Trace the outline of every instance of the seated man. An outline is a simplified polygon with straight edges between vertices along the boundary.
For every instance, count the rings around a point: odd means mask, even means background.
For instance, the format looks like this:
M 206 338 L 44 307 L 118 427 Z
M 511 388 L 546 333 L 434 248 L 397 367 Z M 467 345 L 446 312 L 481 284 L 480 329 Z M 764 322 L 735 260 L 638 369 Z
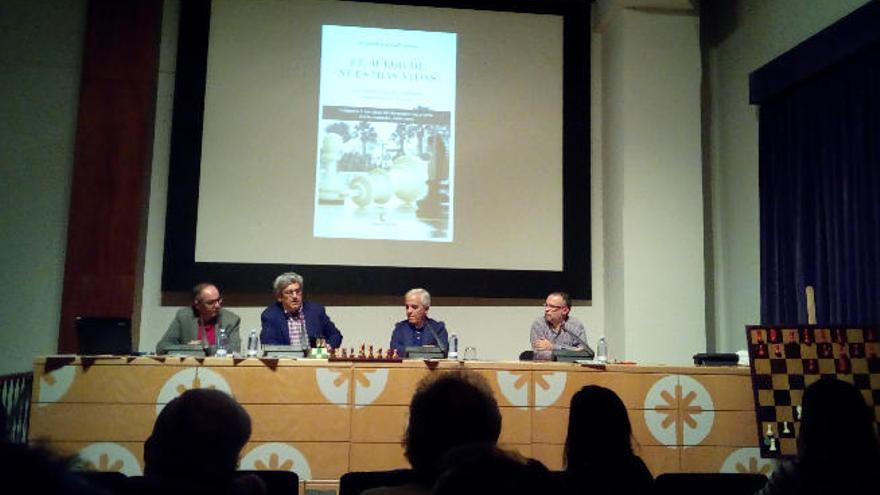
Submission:
M 532 324 L 530 338 L 532 350 L 534 351 L 534 359 L 551 360 L 553 351 L 562 349 L 571 350 L 588 350 L 584 325 L 576 319 L 569 316 L 571 308 L 571 300 L 568 294 L 564 292 L 554 292 L 547 296 L 544 306 L 544 317 L 538 319 Z
M 287 272 L 276 277 L 273 286 L 276 302 L 267 307 L 261 314 L 261 322 L 262 328 L 260 338 L 262 344 L 299 346 L 305 348 L 315 347 L 318 338 L 322 338 L 331 348 L 337 348 L 341 345 L 343 336 L 329 317 L 323 305 L 303 300 L 303 276 L 293 272 Z
M 412 346 L 435 345 L 445 352 L 448 350 L 448 337 L 445 324 L 427 317 L 431 302 L 430 295 L 425 289 L 416 288 L 408 291 L 405 295 L 405 308 L 407 319 L 396 323 L 391 336 L 390 347 L 397 350 L 399 356 L 406 357 L 405 349 Z
M 191 307 L 183 308 L 178 311 L 165 334 L 158 343 L 156 349 L 158 354 L 166 354 L 168 345 L 183 344 L 200 344 L 204 346 L 215 345 L 220 328 L 224 329 L 228 338 L 228 352 L 239 352 L 241 344 L 239 333 L 240 317 L 231 311 L 222 308 L 222 299 L 217 287 L 209 283 L 200 283 L 193 288 L 194 301 Z

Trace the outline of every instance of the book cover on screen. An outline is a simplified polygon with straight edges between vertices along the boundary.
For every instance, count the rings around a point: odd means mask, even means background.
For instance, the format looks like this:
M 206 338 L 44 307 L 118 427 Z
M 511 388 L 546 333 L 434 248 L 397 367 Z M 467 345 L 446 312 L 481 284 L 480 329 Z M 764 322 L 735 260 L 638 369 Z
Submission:
M 443 242 L 452 242 L 454 238 L 454 142 L 457 38 L 455 33 L 326 25 L 322 29 L 314 220 L 313 231 L 315 237 Z

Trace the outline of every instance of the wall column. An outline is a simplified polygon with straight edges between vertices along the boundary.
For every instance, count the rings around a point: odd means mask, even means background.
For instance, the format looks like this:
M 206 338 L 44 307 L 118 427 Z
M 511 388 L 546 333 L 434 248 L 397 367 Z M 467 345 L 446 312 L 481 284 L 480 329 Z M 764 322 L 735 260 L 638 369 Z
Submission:
M 701 140 L 701 66 L 698 16 L 689 10 L 632 9 L 615 2 L 599 2 L 594 12 L 601 45 L 599 67 L 600 84 L 603 202 L 604 206 L 605 300 L 606 333 L 612 358 L 669 363 L 689 363 L 694 352 L 705 352 L 705 280 Z M 677 2 L 658 2 L 668 8 Z

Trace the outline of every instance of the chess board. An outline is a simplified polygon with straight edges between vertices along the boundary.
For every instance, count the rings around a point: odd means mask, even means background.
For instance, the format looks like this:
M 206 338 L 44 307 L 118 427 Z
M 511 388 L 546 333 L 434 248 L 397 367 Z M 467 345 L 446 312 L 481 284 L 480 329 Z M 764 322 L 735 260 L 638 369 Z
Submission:
M 757 422 L 759 444 L 762 456 L 776 458 L 794 456 L 797 452 L 796 441 L 800 426 L 800 409 L 804 388 L 822 377 L 835 377 L 853 384 L 860 390 L 868 405 L 873 408 L 875 419 L 880 425 L 880 329 L 873 327 L 860 328 L 804 326 L 790 327 L 746 326 Z

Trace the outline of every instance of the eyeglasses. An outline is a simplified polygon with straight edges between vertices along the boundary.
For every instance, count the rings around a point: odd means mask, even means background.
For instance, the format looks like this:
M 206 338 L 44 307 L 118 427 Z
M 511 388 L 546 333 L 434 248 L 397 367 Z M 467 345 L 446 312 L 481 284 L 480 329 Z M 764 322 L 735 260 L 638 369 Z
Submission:
M 286 296 L 292 296 L 297 295 L 302 293 L 302 289 L 289 289 L 282 291 L 282 294 Z
M 554 305 L 545 303 L 544 306 L 545 309 L 558 310 L 562 309 L 566 306 L 558 305 Z
M 216 298 L 218 299 L 206 300 L 200 301 L 200 305 L 201 304 L 208 306 L 221 305 L 224 299 L 220 298 Z

